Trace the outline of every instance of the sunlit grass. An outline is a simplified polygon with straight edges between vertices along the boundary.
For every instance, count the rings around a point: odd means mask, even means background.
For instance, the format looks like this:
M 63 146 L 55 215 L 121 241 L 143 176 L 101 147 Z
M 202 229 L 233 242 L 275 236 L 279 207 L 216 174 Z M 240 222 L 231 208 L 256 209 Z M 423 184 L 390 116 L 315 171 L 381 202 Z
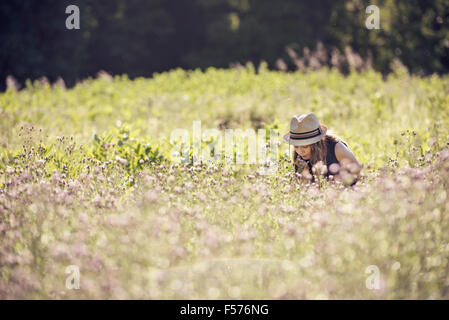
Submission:
M 440 299 L 449 297 L 449 203 L 448 199 L 449 165 L 449 106 L 447 77 L 418 78 L 402 74 L 391 75 L 385 80 L 375 72 L 343 76 L 333 71 L 306 73 L 261 72 L 211 69 L 206 72 L 177 70 L 147 79 L 128 80 L 125 76 L 84 81 L 71 90 L 29 84 L 25 90 L 0 93 L 0 158 L 0 298 L 50 298 L 67 299 L 90 298 L 254 298 L 258 299 L 389 298 L 423 298 Z M 170 163 L 168 139 L 171 131 L 178 128 L 191 130 L 193 120 L 201 120 L 204 128 L 252 128 L 275 126 L 286 131 L 291 114 L 314 111 L 321 120 L 346 141 L 365 168 L 358 184 L 349 188 L 339 180 L 318 185 L 295 178 L 289 161 L 281 157 L 279 172 L 273 175 L 258 175 L 256 166 L 182 165 Z M 80 290 L 67 290 L 65 269 L 70 265 L 80 266 Z M 376 265 L 380 271 L 379 290 L 366 289 L 367 266 Z

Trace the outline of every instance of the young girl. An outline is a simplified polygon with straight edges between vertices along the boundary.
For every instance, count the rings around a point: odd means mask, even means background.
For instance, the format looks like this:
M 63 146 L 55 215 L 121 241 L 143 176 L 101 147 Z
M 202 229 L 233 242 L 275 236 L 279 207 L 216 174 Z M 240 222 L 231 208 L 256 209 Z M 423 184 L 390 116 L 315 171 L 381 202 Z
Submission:
M 360 172 L 361 166 L 345 142 L 335 135 L 327 134 L 327 127 L 319 122 L 314 112 L 309 114 L 297 115 L 292 117 L 290 125 L 290 131 L 284 135 L 284 140 L 294 147 L 292 154 L 293 162 L 296 172 L 303 174 L 311 174 L 314 181 L 312 167 L 320 161 L 327 166 L 323 172 L 326 177 L 338 174 L 341 167 L 345 167 L 349 172 L 357 177 Z M 351 185 L 355 184 L 358 178 L 355 178 Z

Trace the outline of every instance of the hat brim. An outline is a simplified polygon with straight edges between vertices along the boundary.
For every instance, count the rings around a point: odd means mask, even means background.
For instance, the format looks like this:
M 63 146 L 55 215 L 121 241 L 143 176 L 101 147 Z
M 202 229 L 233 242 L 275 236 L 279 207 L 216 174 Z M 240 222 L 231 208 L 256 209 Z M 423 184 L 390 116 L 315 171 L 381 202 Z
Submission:
M 320 126 L 322 133 L 318 136 L 311 138 L 307 139 L 299 140 L 290 139 L 290 132 L 288 132 L 283 136 L 283 140 L 289 144 L 295 146 L 304 146 L 312 144 L 317 142 L 321 140 L 326 134 L 327 130 L 327 126 L 326 126 L 322 124 Z

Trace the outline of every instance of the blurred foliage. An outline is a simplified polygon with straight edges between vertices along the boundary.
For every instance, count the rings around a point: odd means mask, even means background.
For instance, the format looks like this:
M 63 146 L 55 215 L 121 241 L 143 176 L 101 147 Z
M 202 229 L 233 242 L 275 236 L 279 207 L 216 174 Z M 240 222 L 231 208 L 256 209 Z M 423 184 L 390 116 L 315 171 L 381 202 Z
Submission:
M 22 91 L 11 88 L 0 94 L 0 287 L 0 299 L 188 299 L 449 299 L 449 200 L 449 94 L 449 76 L 417 77 L 400 68 L 386 77 L 370 69 L 360 72 L 350 70 L 346 77 L 335 69 L 286 73 L 248 65 L 244 68 L 227 70 L 213 68 L 189 71 L 179 69 L 132 81 L 126 76 L 111 76 L 103 72 L 96 79 L 90 78 L 69 89 L 43 81 L 28 81 Z M 281 144 L 281 159 L 278 170 L 268 175 L 259 174 L 258 165 L 226 166 L 218 163 L 178 164 L 171 161 L 170 134 L 176 129 L 185 129 L 193 139 L 192 123 L 201 119 L 201 129 L 259 129 L 268 139 L 270 130 L 288 131 L 290 115 L 314 111 L 321 121 L 346 141 L 365 168 L 357 184 L 348 188 L 343 178 L 311 183 L 294 175 L 286 143 Z M 66 289 L 67 269 L 70 264 L 80 267 L 80 290 Z M 375 265 L 379 270 L 379 289 L 370 291 L 366 286 L 367 267 Z M 204 147 L 212 141 L 206 137 L 202 141 Z
M 114 129 L 112 133 L 110 133 L 104 137 L 96 134 L 94 136 L 94 142 L 92 150 L 92 153 L 95 158 L 100 161 L 116 160 L 126 168 L 129 174 L 133 174 L 137 171 L 140 171 L 147 163 L 160 163 L 167 160 L 161 152 L 158 146 L 150 141 L 140 140 L 136 139 L 128 126 L 121 126 L 120 128 Z
M 446 0 L 419 1 L 391 0 L 367 1 L 363 0 L 313 1 L 284 0 L 280 3 L 269 0 L 202 0 L 188 1 L 166 0 L 79 0 L 75 1 L 61 0 L 10 0 L 0 3 L 0 71 L 1 87 L 5 87 L 4 79 L 9 75 L 16 77 L 21 84 L 28 78 L 35 79 L 45 76 L 53 82 L 60 76 L 71 86 L 78 80 L 96 74 L 100 69 L 115 74 L 126 74 L 130 77 L 145 76 L 177 67 L 189 68 L 226 67 L 231 63 L 245 63 L 250 60 L 255 65 L 265 60 L 271 69 L 276 68 L 278 59 L 284 60 L 288 69 L 295 69 L 295 64 L 286 50 L 287 47 L 297 51 L 299 55 L 307 57 L 307 50 L 321 42 L 327 50 L 327 65 L 331 64 L 331 50 L 345 51 L 350 47 L 364 59 L 372 59 L 373 67 L 384 74 L 392 70 L 392 62 L 399 60 L 413 73 L 426 74 L 447 72 L 449 68 L 449 5 Z M 81 12 L 81 30 L 67 30 L 65 26 L 65 8 L 70 4 L 78 5 Z M 369 30 L 364 26 L 368 15 L 365 10 L 371 3 L 380 7 L 380 30 Z
M 0 95 L 0 126 L 2 134 L 0 138 L 0 150 L 21 150 L 20 128 L 27 124 L 43 130 L 42 144 L 54 143 L 58 136 L 73 137 L 80 143 L 90 147 L 94 142 L 97 149 L 96 156 L 101 160 L 112 159 L 116 156 L 128 158 L 133 154 L 130 170 L 140 166 L 135 162 L 147 158 L 157 160 L 160 155 L 170 159 L 170 136 L 175 129 L 187 130 L 193 146 L 193 123 L 200 119 L 202 133 L 207 129 L 218 129 L 223 135 L 225 129 L 267 129 L 267 141 L 270 129 L 278 129 L 281 135 L 288 130 L 290 116 L 299 113 L 314 112 L 323 123 L 345 140 L 361 162 L 374 169 L 393 159 L 402 165 L 411 161 L 417 161 L 428 148 L 439 149 L 445 144 L 449 130 L 449 84 L 447 76 L 417 77 L 399 69 L 384 79 L 380 73 L 370 70 L 359 73 L 351 71 L 346 77 L 334 69 L 323 69 L 313 72 L 298 72 L 286 73 L 261 69 L 257 72 L 252 65 L 245 68 L 226 70 L 211 68 L 204 72 L 198 69 L 191 71 L 179 69 L 154 75 L 151 79 L 139 78 L 131 80 L 126 76 L 110 76 L 104 73 L 95 79 L 91 78 L 79 83 L 72 89 L 37 81 L 28 81 L 24 90 L 9 89 Z M 399 143 L 422 145 L 423 150 L 413 153 Z M 99 147 L 105 143 L 116 145 L 109 153 Z M 288 153 L 288 146 L 283 143 L 280 147 L 281 154 Z M 406 131 L 415 133 L 405 142 Z M 146 154 L 146 144 L 152 145 L 152 149 Z M 203 141 L 203 148 L 211 142 Z
M 318 186 L 295 179 L 291 168 L 264 177 L 249 170 L 233 171 L 221 166 L 148 163 L 132 177 L 124 167 L 123 158 L 111 162 L 87 158 L 75 179 L 60 167 L 46 173 L 46 166 L 52 163 L 35 149 L 26 149 L 6 168 L 0 168 L 0 266 L 0 298 L 5 299 L 219 299 L 447 299 L 449 295 L 449 239 L 446 231 L 449 226 L 449 149 L 445 147 L 438 152 L 426 152 L 426 164 L 421 166 L 383 166 L 379 171 L 366 174 L 354 188 L 345 188 L 339 181 Z M 80 290 L 68 290 L 65 286 L 69 264 L 80 267 Z M 379 271 L 379 287 L 373 291 L 366 287 L 368 266 L 376 266 Z M 78 164 L 76 153 L 66 153 L 71 163 Z M 66 147 L 75 143 L 61 138 L 57 142 Z M 28 128 L 24 140 L 36 132 Z

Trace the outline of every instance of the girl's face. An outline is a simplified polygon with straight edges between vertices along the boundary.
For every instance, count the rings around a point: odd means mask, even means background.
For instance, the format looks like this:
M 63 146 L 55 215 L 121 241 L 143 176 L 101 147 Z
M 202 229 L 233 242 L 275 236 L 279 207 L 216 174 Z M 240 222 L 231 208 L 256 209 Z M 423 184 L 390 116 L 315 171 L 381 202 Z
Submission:
M 295 146 L 294 148 L 296 153 L 298 153 L 302 158 L 306 160 L 310 159 L 311 155 L 311 149 L 310 145 L 306 145 L 308 146 Z

